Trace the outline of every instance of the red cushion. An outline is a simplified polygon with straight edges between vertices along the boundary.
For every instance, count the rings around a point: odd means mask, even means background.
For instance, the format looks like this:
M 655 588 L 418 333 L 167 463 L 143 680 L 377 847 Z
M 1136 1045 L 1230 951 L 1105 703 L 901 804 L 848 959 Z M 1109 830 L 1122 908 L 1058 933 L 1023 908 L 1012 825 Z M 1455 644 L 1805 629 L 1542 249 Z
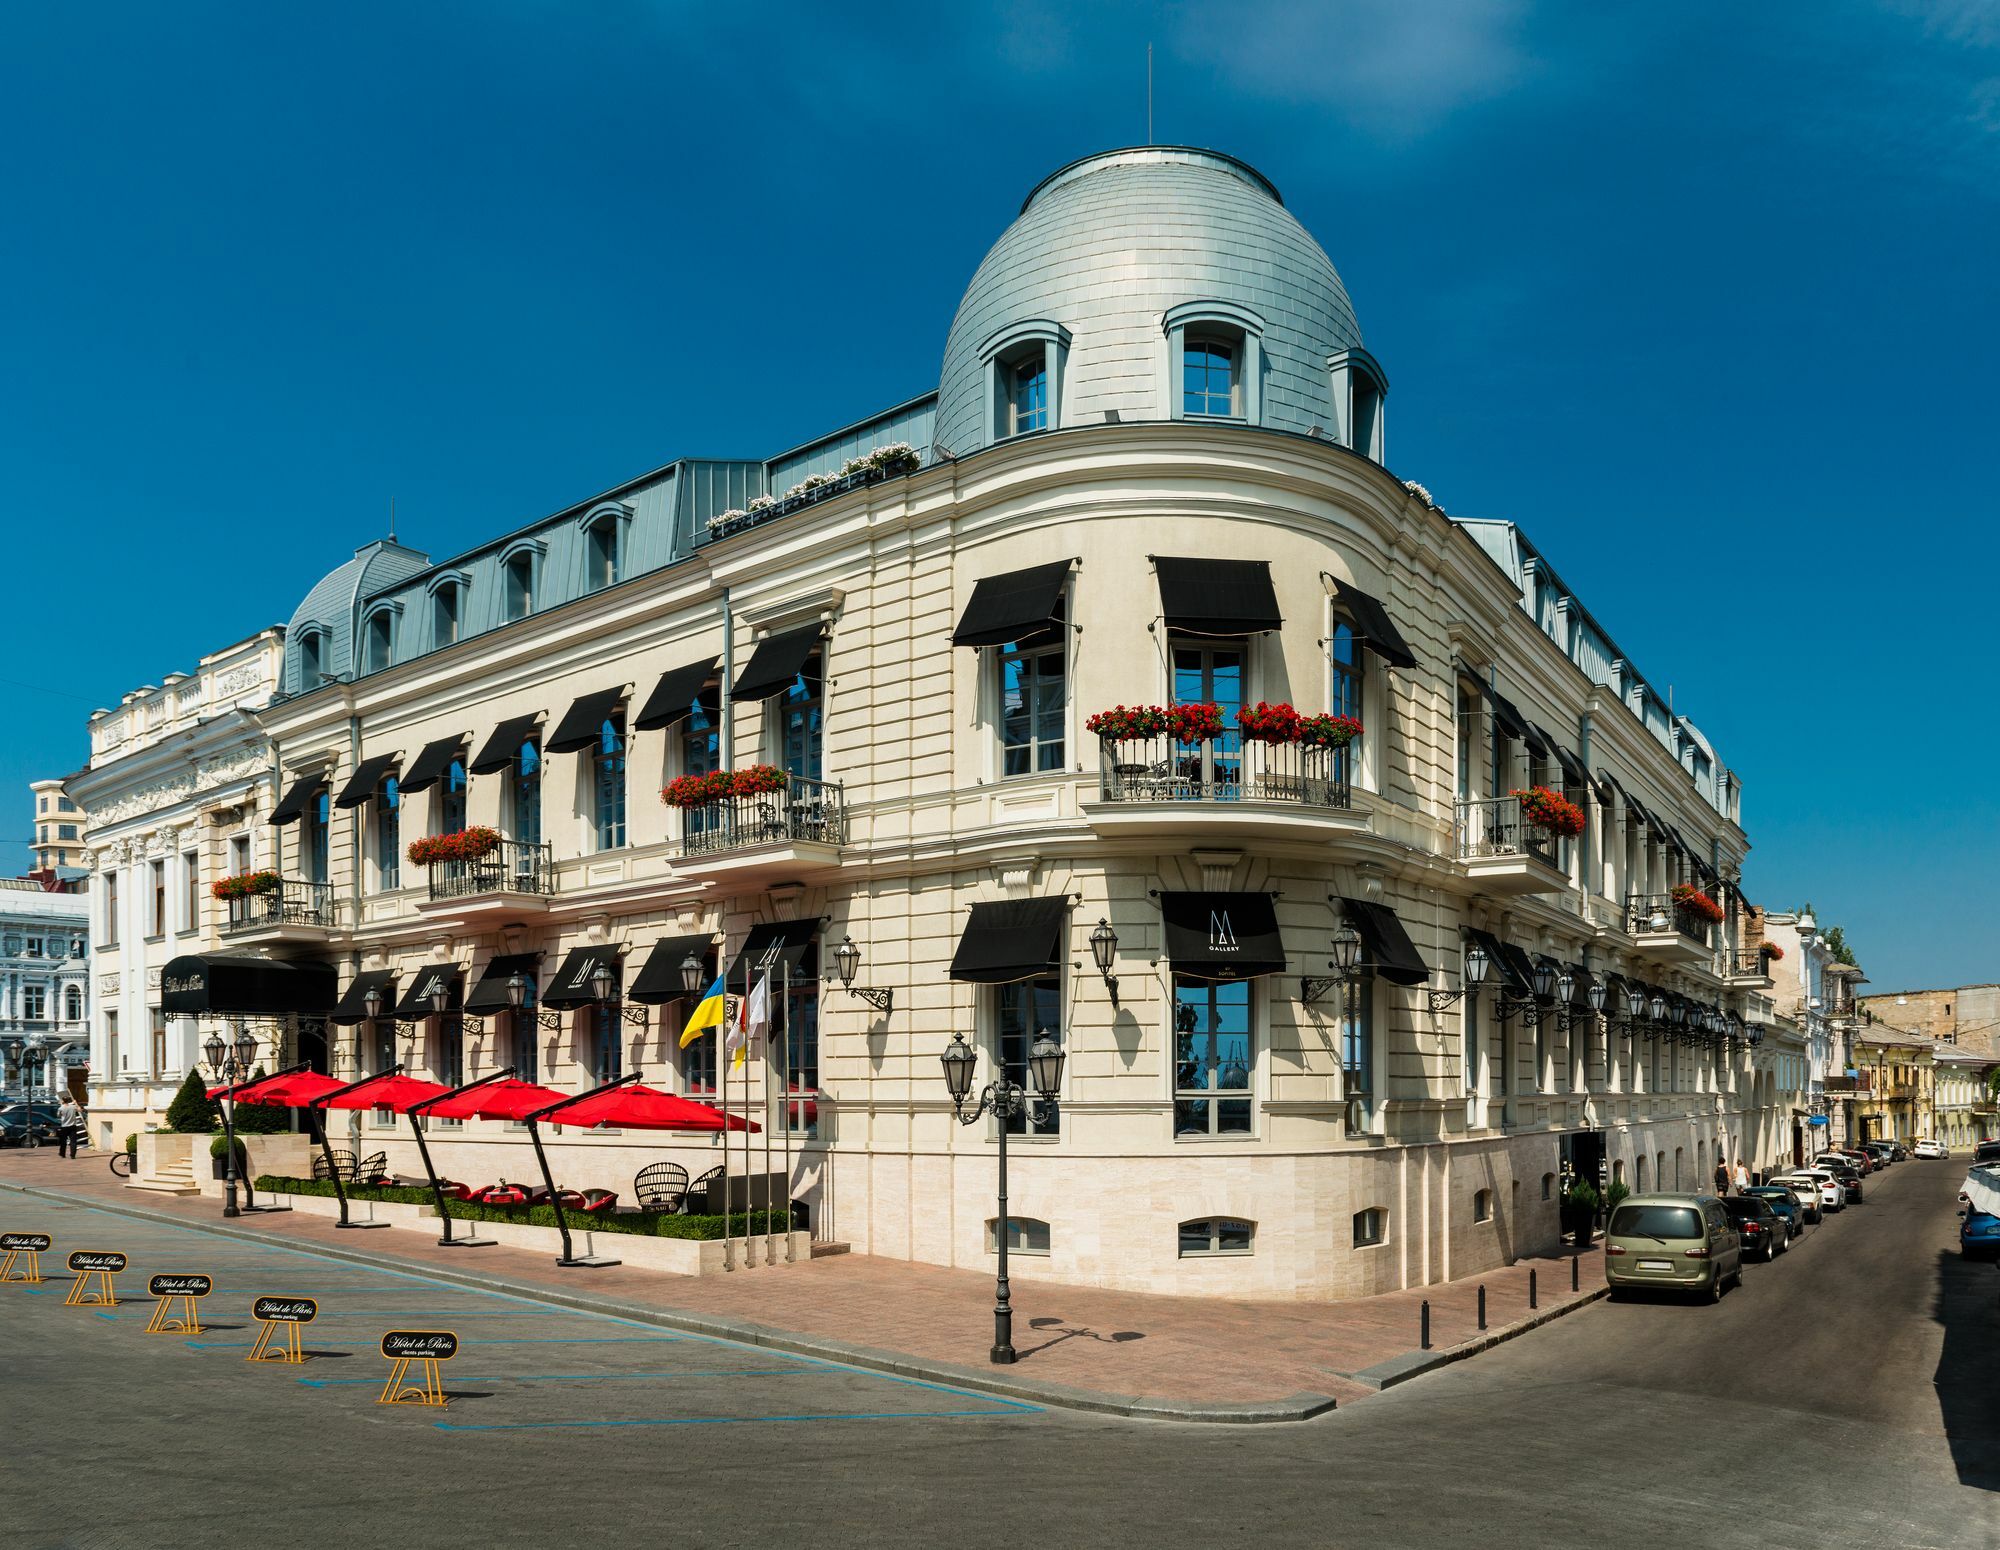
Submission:
M 610 1210 L 615 1204 L 618 1198 L 616 1192 L 600 1189 L 592 1189 L 584 1192 L 580 1209 L 589 1213 L 598 1213 Z

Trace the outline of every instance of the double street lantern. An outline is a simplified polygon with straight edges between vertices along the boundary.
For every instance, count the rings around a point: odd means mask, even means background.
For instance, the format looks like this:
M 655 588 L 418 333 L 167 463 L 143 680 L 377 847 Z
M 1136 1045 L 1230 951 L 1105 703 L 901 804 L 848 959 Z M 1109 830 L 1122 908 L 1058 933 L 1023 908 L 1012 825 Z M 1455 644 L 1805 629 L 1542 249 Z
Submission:
M 240 1024 L 233 1043 L 226 1043 L 219 1031 L 211 1034 L 202 1047 L 210 1067 L 225 1084 L 234 1085 L 249 1076 L 258 1041 Z M 236 1151 L 233 1128 L 234 1094 L 225 1094 L 223 1104 L 225 1131 L 225 1217 L 237 1217 L 242 1214 L 237 1197 Z
M 1033 1086 L 1033 1095 L 1002 1073 L 971 1102 L 977 1056 L 962 1034 L 956 1034 L 941 1057 L 948 1092 L 959 1123 L 971 1125 L 990 1113 L 998 1120 L 998 1204 L 996 1219 L 997 1270 L 994 1343 L 989 1357 L 994 1364 L 1012 1364 L 1018 1358 L 1010 1336 L 1012 1315 L 1008 1271 L 1007 1152 L 1008 1122 L 1017 1115 L 1030 1115 L 1036 1102 L 1045 1109 L 1055 1101 L 1060 1088 L 1065 1059 L 1064 1050 L 1045 1029 L 1039 1032 L 1027 1054 L 1028 1077 Z

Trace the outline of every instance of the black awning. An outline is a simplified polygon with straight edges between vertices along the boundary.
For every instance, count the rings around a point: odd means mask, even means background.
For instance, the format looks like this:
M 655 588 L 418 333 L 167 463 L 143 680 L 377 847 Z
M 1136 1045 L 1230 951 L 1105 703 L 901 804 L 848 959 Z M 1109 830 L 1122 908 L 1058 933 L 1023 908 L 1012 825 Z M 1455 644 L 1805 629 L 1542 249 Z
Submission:
M 469 1013 L 488 1015 L 510 1009 L 507 982 L 518 973 L 528 982 L 523 1006 L 536 1005 L 536 984 L 541 956 L 539 952 L 513 954 L 497 954 L 488 961 L 467 997 L 464 1009 Z
M 1490 967 L 1489 974 L 1498 976 L 1501 990 L 1519 995 L 1532 993 L 1532 972 L 1525 953 L 1509 944 L 1504 945 L 1492 934 L 1481 929 L 1466 927 L 1462 933 L 1468 945 L 1477 945 L 1485 952 Z
M 316 773 L 298 779 L 288 789 L 267 820 L 270 825 L 285 825 L 299 820 L 325 787 L 324 775 Z
M 952 645 L 974 647 L 1005 645 L 1033 635 L 1062 619 L 1063 586 L 1073 561 L 1064 560 L 977 580 L 952 636 Z
M 231 1015 L 282 1017 L 289 1014 L 324 1015 L 334 1007 L 338 989 L 336 972 L 331 965 L 312 962 L 292 962 L 255 957 L 205 954 L 181 956 L 169 962 L 162 972 L 160 1010 L 168 1016 Z
M 1524 740 L 1529 748 L 1544 759 L 1555 758 L 1555 745 L 1553 740 L 1538 724 L 1524 720 Z
M 682 981 L 682 964 L 691 953 L 698 962 L 705 962 L 718 952 L 712 936 L 704 934 L 661 939 L 654 945 L 626 994 L 628 1001 L 655 1005 L 672 1002 L 688 996 Z M 706 969 L 703 984 L 694 992 L 698 997 L 711 981 L 714 972 Z
M 570 1008 L 595 1004 L 600 1000 L 592 982 L 600 965 L 608 967 L 612 975 L 612 1000 L 618 999 L 622 993 L 623 977 L 619 946 L 614 943 L 573 948 L 540 997 L 540 1005 L 551 1008 Z
M 749 660 L 730 691 L 732 702 L 763 701 L 789 688 L 823 640 L 823 626 L 815 625 L 767 636 L 755 643 Z
M 948 974 L 952 979 L 977 983 L 1009 983 L 1060 973 L 1061 938 L 1069 899 L 1060 896 L 974 904 L 959 941 Z
M 1591 971 L 1580 966 L 1568 965 L 1566 971 L 1571 977 L 1570 1003 L 1573 1007 L 1588 1008 L 1590 990 L 1597 984 L 1597 978 Z
M 1427 968 L 1399 918 L 1391 908 L 1376 902 L 1342 897 L 1340 901 L 1344 917 L 1361 936 L 1363 949 L 1362 966 L 1373 969 L 1379 976 L 1394 983 L 1411 986 L 1427 983 L 1430 976 Z
M 1503 733 L 1517 740 L 1527 740 L 1530 735 L 1528 725 L 1513 702 L 1481 680 L 1480 688 L 1492 709 L 1495 719 Z
M 1215 637 L 1238 637 L 1281 628 L 1283 621 L 1277 603 L 1267 561 L 1155 556 L 1154 560 L 1164 620 L 1170 630 Z
M 613 716 L 624 695 L 626 686 L 620 685 L 612 688 L 593 691 L 577 698 L 565 713 L 553 734 L 545 740 L 544 751 L 556 753 L 574 752 L 595 745 L 600 738 L 603 724 Z
M 773 971 L 782 963 L 790 971 L 796 971 L 820 929 L 820 919 L 815 916 L 799 919 L 759 924 L 752 927 L 743 946 L 729 968 L 729 986 L 742 986 L 747 974 L 760 974 Z
M 1175 972 L 1212 980 L 1237 980 L 1286 971 L 1286 959 L 1271 897 L 1263 892 L 1185 892 L 1171 891 L 1160 894 L 1167 955 Z
M 468 767 L 471 774 L 489 774 L 508 768 L 514 761 L 523 745 L 533 740 L 542 717 L 540 711 L 506 719 L 499 723 L 487 737 Z
M 1607 808 L 1611 807 L 1619 794 L 1621 789 L 1609 771 L 1589 772 L 1592 783 L 1601 804 Z
M 1553 744 L 1555 756 L 1570 783 L 1580 789 L 1592 789 L 1594 785 L 1589 772 L 1580 757 L 1560 743 Z
M 1336 579 L 1333 583 L 1337 601 L 1347 610 L 1361 643 L 1387 664 L 1413 670 L 1417 664 L 1414 654 L 1380 602 L 1372 596 L 1349 584 Z
M 431 998 L 440 986 L 446 991 L 448 1008 L 462 1005 L 462 971 L 458 964 L 426 964 L 416 972 L 397 1005 L 395 1015 L 400 1021 L 416 1021 L 432 1013 Z
M 351 1026 L 370 1020 L 365 1000 L 371 991 L 380 992 L 385 1010 L 395 1009 L 397 977 L 393 970 L 361 971 L 349 984 L 328 1018 L 335 1024 Z
M 1748 912 L 1753 911 L 1757 908 L 1748 897 L 1740 884 L 1735 885 L 1735 889 L 1739 903 L 1744 911 Z
M 463 734 L 428 742 L 399 780 L 399 792 L 404 795 L 415 794 L 428 789 L 444 777 L 453 761 L 461 756 L 466 738 Z
M 631 724 L 634 731 L 648 731 L 670 727 L 691 714 L 693 704 L 715 674 L 718 657 L 711 657 L 664 673 Z
M 372 757 L 361 762 L 335 798 L 333 806 L 340 809 L 351 809 L 362 805 L 375 795 L 384 777 L 398 762 L 400 755 L 393 752 Z

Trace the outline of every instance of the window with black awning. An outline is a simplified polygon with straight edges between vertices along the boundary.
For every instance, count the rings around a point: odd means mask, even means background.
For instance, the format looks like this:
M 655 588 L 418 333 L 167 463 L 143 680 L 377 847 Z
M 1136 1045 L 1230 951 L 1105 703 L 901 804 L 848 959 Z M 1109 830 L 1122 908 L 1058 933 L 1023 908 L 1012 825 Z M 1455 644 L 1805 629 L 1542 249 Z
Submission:
M 822 625 L 813 625 L 765 637 L 755 644 L 750 658 L 731 689 L 730 696 L 733 702 L 754 702 L 766 700 L 790 687 L 822 644 L 824 632 Z
M 325 786 L 325 780 L 321 774 L 316 773 L 296 780 L 287 790 L 267 820 L 270 825 L 281 826 L 296 822 L 303 816 Z
M 1502 989 L 1515 995 L 1532 994 L 1532 965 L 1524 951 L 1509 944 L 1503 944 L 1491 933 L 1480 929 L 1463 927 L 1462 935 L 1468 945 L 1476 945 L 1484 951 L 1492 971 L 1498 974 L 1502 982 Z
M 1061 896 L 973 904 L 948 972 L 951 979 L 975 983 L 1004 984 L 1061 974 L 1061 940 L 1069 900 Z
M 1167 955 L 1174 972 L 1208 980 L 1236 980 L 1286 972 L 1286 958 L 1275 915 L 1274 902 L 1268 894 L 1252 892 L 1169 891 L 1159 894 Z
M 664 673 L 632 722 L 634 731 L 649 731 L 667 728 L 690 716 L 694 703 L 716 674 L 718 656 L 710 657 Z
M 404 795 L 413 795 L 428 789 L 445 776 L 453 762 L 461 756 L 465 742 L 465 734 L 459 734 L 427 743 L 399 780 L 399 792 Z
M 526 980 L 525 1006 L 533 1006 L 537 1001 L 536 986 L 541 954 L 537 952 L 514 954 L 497 954 L 488 961 L 467 997 L 465 1011 L 488 1016 L 511 1007 L 507 983 L 517 974 Z
M 1591 779 L 1600 803 L 1607 808 L 1611 807 L 1620 794 L 1622 789 L 1609 771 L 1598 771 L 1591 774 Z
M 1063 589 L 1073 561 L 1065 560 L 977 580 L 951 638 L 953 646 L 980 647 L 1004 645 L 1030 638 L 1061 621 L 1063 613 Z
M 1171 631 L 1194 635 L 1234 638 L 1282 628 L 1282 624 L 1268 562 L 1199 557 L 1153 556 L 1164 622 Z
M 445 992 L 447 1009 L 460 1005 L 462 996 L 462 970 L 458 964 L 429 964 L 417 971 L 396 1007 L 395 1016 L 400 1021 L 416 1021 L 432 1013 L 432 999 L 439 988 Z
M 1334 579 L 1333 584 L 1336 600 L 1346 611 L 1362 644 L 1387 664 L 1408 669 L 1417 667 L 1415 655 L 1379 600 L 1348 583 Z
M 372 757 L 361 762 L 335 798 L 333 805 L 340 809 L 350 809 L 363 805 L 377 794 L 383 779 L 399 762 L 400 754 L 393 752 Z
M 370 1017 L 366 1004 L 370 992 L 380 992 L 383 1008 L 395 1008 L 398 976 L 392 970 L 377 970 L 358 973 L 340 998 L 329 1018 L 335 1025 L 352 1026 L 368 1021 Z
M 817 916 L 785 921 L 762 923 L 752 927 L 744 944 L 730 966 L 728 980 L 730 987 L 742 986 L 746 975 L 774 973 L 782 964 L 796 980 L 802 961 L 818 935 L 821 923 Z
M 689 956 L 706 966 L 717 950 L 712 935 L 704 933 L 663 939 L 654 945 L 627 993 L 628 1001 L 657 1005 L 680 1000 L 688 995 L 683 982 L 682 965 Z M 707 987 L 706 979 L 693 994 L 699 997 Z M 712 969 L 705 967 L 704 976 L 712 974 Z
M 574 752 L 595 745 L 601 737 L 603 724 L 614 716 L 628 686 L 619 686 L 593 691 L 577 698 L 565 713 L 554 732 L 544 743 L 544 751 L 555 753 Z
M 160 1011 L 169 1016 L 235 1015 L 281 1017 L 291 1014 L 325 1015 L 337 1000 L 337 973 L 330 964 L 217 954 L 177 956 L 162 969 Z
M 1553 743 L 1553 748 L 1556 759 L 1561 766 L 1569 783 L 1576 788 L 1586 790 L 1594 788 L 1588 771 L 1579 756 L 1559 743 Z
M 1504 696 L 1483 680 L 1476 680 L 1479 688 L 1492 710 L 1496 723 L 1504 734 L 1518 741 L 1528 741 L 1531 735 L 1528 723 L 1511 700 Z
M 619 946 L 615 944 L 600 944 L 572 949 L 540 998 L 540 1005 L 550 1008 L 572 1008 L 597 1004 L 600 999 L 593 982 L 599 967 L 606 967 L 612 975 L 610 1000 L 618 1000 L 622 989 L 623 977 Z
M 1391 908 L 1377 902 L 1342 897 L 1340 901 L 1344 919 L 1351 923 L 1362 940 L 1361 966 L 1394 983 L 1411 986 L 1427 983 L 1430 973 L 1399 918 Z
M 534 739 L 543 715 L 539 711 L 502 720 L 488 736 L 467 769 L 474 774 L 490 774 L 506 769 L 513 765 L 522 746 Z

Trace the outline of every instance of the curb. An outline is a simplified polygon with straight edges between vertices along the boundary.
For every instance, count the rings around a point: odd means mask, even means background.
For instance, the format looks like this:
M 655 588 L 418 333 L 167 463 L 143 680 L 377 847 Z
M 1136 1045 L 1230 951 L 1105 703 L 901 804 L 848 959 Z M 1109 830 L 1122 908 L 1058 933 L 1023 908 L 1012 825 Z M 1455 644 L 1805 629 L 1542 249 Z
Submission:
M 1485 1351 L 1598 1301 L 1608 1296 L 1608 1286 L 1581 1293 L 1565 1302 L 1445 1350 L 1411 1353 L 1351 1374 L 1351 1380 L 1378 1392 Z
M 990 1371 L 931 1361 L 824 1337 L 809 1336 L 741 1320 L 676 1312 L 457 1270 L 383 1254 L 360 1253 L 318 1243 L 290 1241 L 272 1234 L 205 1221 L 193 1221 L 140 1207 L 0 1180 L 0 1189 L 68 1205 L 99 1209 L 141 1220 L 355 1264 L 385 1268 L 581 1312 L 600 1314 L 836 1363 L 1062 1409 L 1134 1419 L 1217 1424 L 1267 1424 L 1305 1421 L 1336 1408 L 1334 1397 L 1304 1390 L 1281 1400 L 1217 1403 L 1112 1394 L 998 1375 Z

